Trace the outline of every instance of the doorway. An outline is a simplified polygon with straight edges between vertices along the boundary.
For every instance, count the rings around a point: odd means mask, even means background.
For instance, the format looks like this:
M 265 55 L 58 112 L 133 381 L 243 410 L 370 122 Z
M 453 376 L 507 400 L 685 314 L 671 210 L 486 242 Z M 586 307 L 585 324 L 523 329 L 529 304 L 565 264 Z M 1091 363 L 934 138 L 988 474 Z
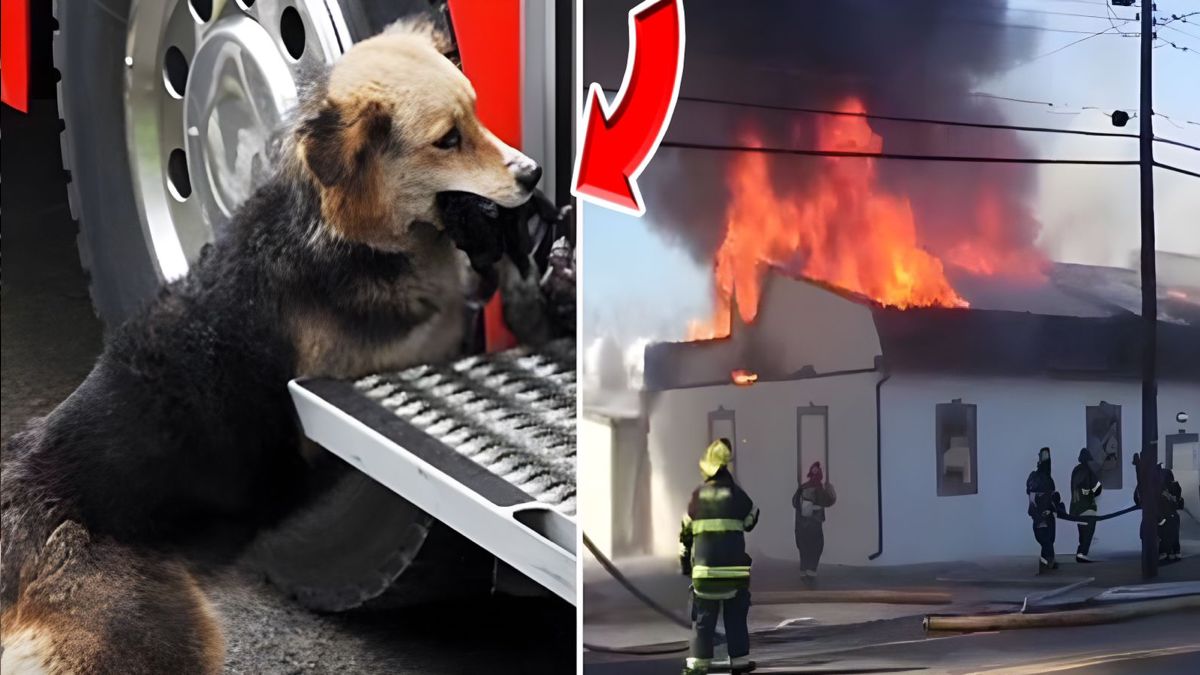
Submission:
M 797 427 L 797 486 L 805 481 L 808 468 L 815 462 L 820 462 L 827 481 L 831 475 L 828 452 L 828 406 L 816 406 L 811 403 L 807 406 L 797 407 L 796 411 Z
M 708 412 L 708 444 L 724 437 L 730 441 L 730 448 L 733 460 L 728 468 L 731 474 L 736 477 L 738 461 L 737 446 L 736 421 L 735 411 L 727 409 L 719 405 L 717 410 Z
M 1171 470 L 1181 486 L 1184 499 L 1185 509 L 1195 520 L 1200 521 L 1200 433 L 1177 433 L 1166 436 L 1165 441 L 1166 468 Z

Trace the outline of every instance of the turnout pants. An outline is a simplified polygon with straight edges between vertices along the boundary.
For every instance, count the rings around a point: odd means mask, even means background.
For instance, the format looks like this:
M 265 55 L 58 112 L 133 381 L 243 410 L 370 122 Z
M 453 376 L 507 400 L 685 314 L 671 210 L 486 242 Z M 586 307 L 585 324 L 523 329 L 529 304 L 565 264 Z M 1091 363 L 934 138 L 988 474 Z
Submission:
M 1077 554 L 1084 555 L 1088 554 L 1096 529 L 1095 521 L 1087 523 L 1078 523 L 1077 527 L 1079 534 L 1079 542 L 1077 550 Z M 1088 515 L 1094 515 L 1094 512 L 1089 512 Z
M 795 537 L 800 559 L 801 570 L 816 572 L 824 546 L 823 529 L 823 523 L 815 519 L 809 518 L 800 518 L 796 524 Z
M 1158 525 L 1159 547 L 1159 555 L 1177 555 L 1181 553 L 1180 538 L 1180 517 L 1177 511 L 1168 515 L 1164 516 L 1162 524 Z
M 697 672 L 707 672 L 713 656 L 714 636 L 719 614 L 723 614 L 727 646 L 731 662 L 734 667 L 745 664 L 748 660 L 749 648 L 747 617 L 750 604 L 750 593 L 748 589 L 739 589 L 731 599 L 708 599 L 699 597 L 693 592 L 691 596 L 692 637 L 690 644 L 690 656 L 687 661 L 688 667 Z
M 1041 547 L 1041 551 L 1040 555 L 1047 565 L 1054 563 L 1054 548 L 1056 524 L 1056 518 L 1051 518 L 1041 521 L 1034 521 L 1033 527 L 1035 538 Z

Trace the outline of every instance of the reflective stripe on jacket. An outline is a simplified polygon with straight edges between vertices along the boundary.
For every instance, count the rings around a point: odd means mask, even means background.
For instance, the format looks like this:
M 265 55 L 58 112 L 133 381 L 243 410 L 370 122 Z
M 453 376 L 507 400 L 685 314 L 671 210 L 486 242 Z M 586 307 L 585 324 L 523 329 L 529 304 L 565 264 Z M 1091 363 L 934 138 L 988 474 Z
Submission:
M 1071 495 L 1070 514 L 1075 515 L 1094 513 L 1097 508 L 1097 499 L 1102 489 L 1101 483 L 1096 474 L 1087 463 L 1081 462 L 1074 467 L 1071 476 Z
M 737 590 L 748 586 L 751 560 L 745 551 L 744 533 L 753 529 L 757 522 L 759 513 L 746 493 L 736 483 L 727 470 L 722 469 L 693 492 L 681 526 L 680 541 L 681 567 L 692 577 L 694 590 L 699 597 L 720 598 L 731 597 Z

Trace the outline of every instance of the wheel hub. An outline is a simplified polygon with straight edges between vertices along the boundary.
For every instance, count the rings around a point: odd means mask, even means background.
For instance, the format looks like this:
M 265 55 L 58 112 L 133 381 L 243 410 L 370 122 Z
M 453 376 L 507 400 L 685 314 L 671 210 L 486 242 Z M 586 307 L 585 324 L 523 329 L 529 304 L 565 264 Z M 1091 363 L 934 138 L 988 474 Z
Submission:
M 187 164 L 195 196 L 207 221 L 216 228 L 229 221 L 236 209 L 264 180 L 273 162 L 272 137 L 282 124 L 284 115 L 296 102 L 297 90 L 292 74 L 268 32 L 257 22 L 245 15 L 234 15 L 220 20 L 205 34 L 195 54 L 184 99 L 184 122 Z
M 130 161 L 142 223 L 161 278 L 169 280 L 182 276 L 203 245 L 221 231 L 238 207 L 271 174 L 278 145 L 278 133 L 288 111 L 296 102 L 299 73 L 333 62 L 351 43 L 337 0 L 134 0 L 127 43 L 126 119 Z

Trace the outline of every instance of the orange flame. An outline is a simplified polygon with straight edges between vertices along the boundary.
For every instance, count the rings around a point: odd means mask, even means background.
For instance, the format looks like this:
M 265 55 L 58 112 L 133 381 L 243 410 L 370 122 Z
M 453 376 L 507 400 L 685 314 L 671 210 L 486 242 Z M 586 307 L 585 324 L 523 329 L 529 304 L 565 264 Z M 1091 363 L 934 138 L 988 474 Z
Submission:
M 728 336 L 734 299 L 741 319 L 749 324 L 757 314 L 763 276 L 772 265 L 869 297 L 882 305 L 902 308 L 932 306 L 957 307 L 969 306 L 947 280 L 942 260 L 920 247 L 910 200 L 905 196 L 892 194 L 877 186 L 875 158 L 824 157 L 810 187 L 800 192 L 779 191 L 771 179 L 769 159 L 764 153 L 744 152 L 733 159 L 727 178 L 731 197 L 726 210 L 726 235 L 716 254 L 714 276 L 716 294 L 712 319 L 692 322 L 687 333 L 690 340 Z M 1026 247 L 996 250 L 994 244 L 1003 240 L 1003 218 L 998 200 L 990 192 L 978 205 L 983 244 L 960 244 L 947 255 L 948 261 L 977 273 L 990 274 L 1000 269 L 1040 269 L 1041 257 Z M 883 142 L 862 116 L 830 116 L 816 120 L 816 148 L 827 151 L 880 152 Z M 748 130 L 739 140 L 744 146 L 763 147 L 760 135 Z M 838 108 L 845 112 L 865 112 L 864 104 L 851 97 Z
M 758 379 L 758 374 L 744 369 L 737 369 L 732 371 L 731 377 L 733 384 L 740 386 L 749 386 L 755 384 Z
M 1033 248 L 1006 240 L 1004 216 L 999 197 L 993 188 L 985 186 L 976 207 L 974 232 L 972 238 L 955 244 L 944 256 L 947 263 L 979 275 L 993 275 L 1001 273 L 1032 279 L 1041 279 L 1045 277 L 1045 258 L 1040 252 Z

